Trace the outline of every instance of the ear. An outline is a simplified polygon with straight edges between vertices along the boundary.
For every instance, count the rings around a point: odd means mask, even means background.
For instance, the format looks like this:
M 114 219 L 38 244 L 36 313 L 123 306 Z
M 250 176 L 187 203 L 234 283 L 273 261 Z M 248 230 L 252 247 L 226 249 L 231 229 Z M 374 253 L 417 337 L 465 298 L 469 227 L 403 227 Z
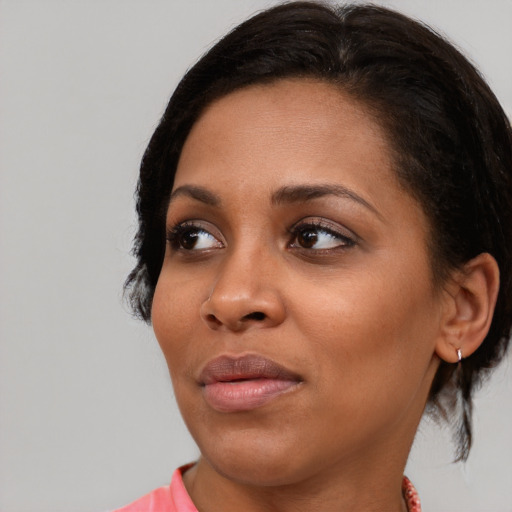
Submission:
M 436 354 L 443 360 L 447 362 L 458 362 L 457 350 L 461 349 L 462 357 L 467 357 L 477 350 L 486 336 L 491 324 L 499 288 L 499 269 L 496 261 L 489 253 L 482 253 L 465 264 L 462 269 L 456 270 L 445 287 L 446 300 L 442 324 L 442 333 L 436 344 Z

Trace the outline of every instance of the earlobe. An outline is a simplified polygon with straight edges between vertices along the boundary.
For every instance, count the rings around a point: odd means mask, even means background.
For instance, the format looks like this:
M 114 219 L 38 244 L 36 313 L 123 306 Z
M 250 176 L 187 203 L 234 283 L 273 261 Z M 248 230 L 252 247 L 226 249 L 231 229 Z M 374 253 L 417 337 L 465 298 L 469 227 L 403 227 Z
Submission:
M 482 253 L 465 264 L 463 268 L 454 272 L 447 286 L 444 316 L 441 335 L 436 345 L 436 353 L 443 361 L 457 363 L 459 349 L 463 358 L 467 357 L 477 350 L 485 338 L 490 328 L 499 289 L 499 269 L 496 261 L 489 253 Z

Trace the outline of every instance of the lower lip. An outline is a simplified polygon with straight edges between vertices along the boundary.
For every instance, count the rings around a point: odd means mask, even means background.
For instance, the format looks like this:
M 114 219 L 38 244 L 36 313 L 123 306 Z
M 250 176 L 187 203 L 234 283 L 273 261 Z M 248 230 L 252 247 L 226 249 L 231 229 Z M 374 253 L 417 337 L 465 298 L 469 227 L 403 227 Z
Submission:
M 300 384 L 296 381 L 272 379 L 261 379 L 247 380 L 228 382 L 217 382 L 210 384 L 206 384 L 203 388 L 203 394 L 206 401 L 213 409 L 222 412 L 235 412 L 252 410 L 261 407 L 281 395 L 288 392 Z

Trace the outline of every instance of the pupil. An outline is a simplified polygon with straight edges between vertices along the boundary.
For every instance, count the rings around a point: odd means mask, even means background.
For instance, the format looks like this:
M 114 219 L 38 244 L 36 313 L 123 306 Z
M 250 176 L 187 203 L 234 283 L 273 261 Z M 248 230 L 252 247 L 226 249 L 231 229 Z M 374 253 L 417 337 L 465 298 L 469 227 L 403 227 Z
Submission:
M 193 249 L 196 243 L 198 236 L 197 232 L 192 231 L 188 231 L 188 232 L 183 233 L 181 243 L 182 247 L 186 249 Z
M 318 234 L 311 230 L 308 231 L 303 231 L 299 233 L 298 237 L 298 241 L 301 246 L 306 248 L 310 248 L 314 246 L 318 239 Z

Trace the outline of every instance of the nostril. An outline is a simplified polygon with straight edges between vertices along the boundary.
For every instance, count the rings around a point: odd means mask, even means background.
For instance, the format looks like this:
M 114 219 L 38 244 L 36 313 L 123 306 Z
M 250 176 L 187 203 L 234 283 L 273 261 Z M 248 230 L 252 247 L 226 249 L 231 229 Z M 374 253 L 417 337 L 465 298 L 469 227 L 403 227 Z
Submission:
M 212 314 L 208 314 L 206 317 L 207 321 L 215 324 L 220 325 L 221 323 L 217 318 L 216 316 Z
M 261 312 L 253 312 L 243 317 L 243 320 L 252 320 L 261 321 L 265 319 L 266 317 L 265 313 Z

